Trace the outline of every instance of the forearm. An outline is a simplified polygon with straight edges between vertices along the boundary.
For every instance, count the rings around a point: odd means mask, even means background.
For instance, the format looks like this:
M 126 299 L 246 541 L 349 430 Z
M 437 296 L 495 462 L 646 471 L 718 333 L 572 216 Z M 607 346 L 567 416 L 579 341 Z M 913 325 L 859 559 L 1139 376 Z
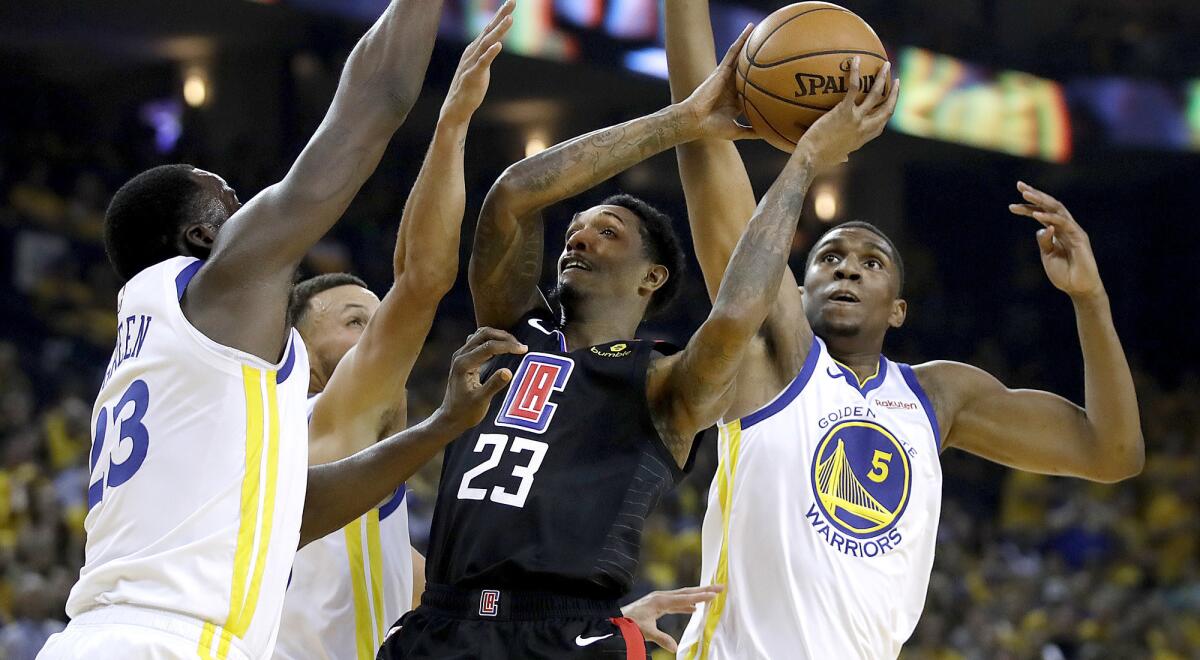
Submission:
M 452 287 L 457 274 L 460 236 L 465 204 L 464 155 L 467 126 L 464 122 L 440 120 L 415 183 L 405 205 L 394 256 L 395 278 L 412 278 L 417 288 L 443 295 Z
M 806 194 L 813 178 L 812 159 L 803 149 L 798 149 L 789 160 L 783 171 L 762 199 L 734 250 L 713 307 L 713 315 L 735 320 L 755 332 L 762 323 L 776 298 L 787 263 Z
M 343 97 L 359 100 L 373 98 L 390 110 L 397 128 L 412 107 L 419 96 L 431 54 L 441 14 L 443 0 L 392 0 L 380 17 L 353 49 L 345 65 L 335 101 Z
M 730 140 L 699 139 L 677 146 L 676 152 L 696 254 L 710 298 L 715 298 L 733 250 L 755 207 L 754 192 L 737 148 Z M 707 0 L 666 0 L 666 48 L 672 100 L 676 102 L 688 97 L 705 79 L 717 62 L 708 4 Z
M 1132 375 L 1113 323 L 1107 294 L 1102 289 L 1098 294 L 1073 299 L 1080 342 L 1084 363 L 1085 399 L 1086 414 L 1098 442 L 1097 455 L 1109 458 L 1116 464 L 1126 467 L 1135 473 L 1140 471 L 1144 461 L 1144 443 L 1141 430 L 1140 417 Z
M 627 169 L 665 150 L 698 137 L 697 123 L 688 117 L 686 109 L 678 105 L 672 105 L 653 114 L 593 132 L 560 144 L 510 166 L 495 185 L 508 201 L 513 216 L 520 217 L 585 191 Z
M 445 422 L 436 413 L 431 418 L 369 448 L 336 462 L 310 467 L 301 527 L 301 546 L 335 531 L 375 506 L 413 474 L 462 430 Z

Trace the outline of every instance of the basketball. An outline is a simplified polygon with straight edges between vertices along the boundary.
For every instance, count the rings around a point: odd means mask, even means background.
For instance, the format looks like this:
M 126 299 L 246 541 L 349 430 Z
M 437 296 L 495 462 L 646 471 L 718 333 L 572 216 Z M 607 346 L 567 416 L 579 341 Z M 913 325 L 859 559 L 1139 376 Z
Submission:
M 736 85 L 743 112 L 759 135 L 775 147 L 790 153 L 806 129 L 845 97 L 851 57 L 859 55 L 863 91 L 868 90 L 887 59 L 882 43 L 871 27 L 857 15 L 839 6 L 823 2 L 800 2 L 779 9 L 758 24 L 747 41 L 738 59 Z

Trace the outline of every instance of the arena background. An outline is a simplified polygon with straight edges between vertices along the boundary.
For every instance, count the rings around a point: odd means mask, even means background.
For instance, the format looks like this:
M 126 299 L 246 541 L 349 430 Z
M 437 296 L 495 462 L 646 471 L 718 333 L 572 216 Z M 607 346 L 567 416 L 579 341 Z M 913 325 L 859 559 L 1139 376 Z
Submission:
M 1119 330 L 1135 372 L 1148 452 L 1144 474 L 1114 487 L 1012 472 L 955 451 L 944 453 L 945 500 L 927 609 L 904 658 L 1200 658 L 1200 349 L 1197 184 L 1200 168 L 1200 4 L 1187 0 L 844 0 L 875 27 L 898 66 L 904 91 L 890 130 L 853 157 L 847 169 L 814 185 L 793 254 L 796 265 L 827 222 L 870 219 L 897 237 L 908 265 L 909 321 L 886 348 L 898 360 L 958 359 L 984 366 L 1012 386 L 1048 388 L 1082 401 L 1082 368 L 1070 301 L 1047 282 L 1038 261 L 1032 222 L 1006 212 L 1020 178 L 1061 198 L 1091 236 Z M 324 113 L 346 54 L 386 0 L 157 1 L 5 0 L 0 6 L 0 555 L 0 659 L 31 659 L 47 635 L 63 626 L 63 602 L 81 564 L 91 402 L 113 343 L 116 282 L 100 245 L 103 209 L 116 186 L 145 167 L 182 160 L 221 173 L 245 200 L 283 174 Z M 657 109 L 668 102 L 657 0 L 521 0 L 517 21 L 468 140 L 464 268 L 479 202 L 503 167 L 548 144 Z M 381 293 L 389 286 L 393 235 L 460 49 L 497 3 L 491 0 L 446 0 L 446 13 L 422 98 L 347 215 L 304 263 L 305 272 L 352 271 Z M 699 572 L 699 527 L 716 453 L 707 445 L 694 473 L 650 521 L 638 592 L 694 584 Z M 411 384 L 412 419 L 426 415 L 440 399 L 450 354 L 473 327 L 464 276 L 440 313 Z M 687 228 L 674 156 L 668 152 L 626 172 L 585 199 L 550 210 L 551 235 L 576 207 L 621 189 L 644 197 L 671 213 L 682 233 Z M 643 326 L 643 336 L 683 341 L 708 311 L 694 260 L 684 297 L 664 319 Z M 719 47 L 782 1 L 712 2 Z M 432 464 L 410 483 L 414 543 L 425 545 L 438 471 Z M 784 156 L 763 144 L 740 145 L 760 193 L 783 165 Z

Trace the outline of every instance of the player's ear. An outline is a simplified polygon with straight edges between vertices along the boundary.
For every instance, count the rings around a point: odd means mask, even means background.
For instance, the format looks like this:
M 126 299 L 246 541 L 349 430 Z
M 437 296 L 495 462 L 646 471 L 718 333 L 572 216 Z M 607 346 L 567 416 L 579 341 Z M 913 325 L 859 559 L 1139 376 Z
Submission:
M 890 327 L 897 328 L 901 327 L 906 319 L 907 311 L 907 302 L 903 299 L 898 298 L 892 301 L 892 306 L 888 321 Z
M 216 238 L 216 228 L 208 223 L 194 223 L 186 226 L 183 232 L 182 240 L 191 255 L 207 255 L 211 250 Z
M 670 275 L 668 270 L 664 265 L 658 264 L 653 264 L 646 272 L 639 288 L 639 292 L 648 295 L 652 294 L 663 286 L 667 281 Z

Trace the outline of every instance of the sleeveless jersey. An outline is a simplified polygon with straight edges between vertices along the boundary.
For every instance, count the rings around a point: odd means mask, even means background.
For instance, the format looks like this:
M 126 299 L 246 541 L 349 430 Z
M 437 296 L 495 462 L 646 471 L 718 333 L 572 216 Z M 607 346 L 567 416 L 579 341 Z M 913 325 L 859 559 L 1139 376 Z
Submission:
M 373 660 L 390 625 L 411 608 L 413 580 L 405 486 L 401 485 L 387 502 L 355 520 L 342 529 L 310 543 L 297 552 L 285 598 L 279 636 L 274 657 L 279 660 Z M 320 395 L 309 398 L 309 416 Z
M 71 618 L 111 605 L 163 611 L 195 620 L 199 633 L 193 643 L 198 657 L 226 658 L 230 653 L 257 658 L 268 656 L 274 644 L 286 582 L 298 542 L 307 476 L 307 429 L 305 409 L 309 370 L 306 351 L 299 334 L 292 330 L 281 364 L 275 365 L 210 340 L 188 322 L 179 305 L 188 284 L 203 262 L 179 256 L 143 270 L 122 288 L 118 302 L 118 340 L 93 410 L 85 562 L 65 608 Z
M 644 519 L 683 474 L 655 430 L 645 394 L 646 370 L 658 345 L 650 341 L 626 340 L 569 351 L 548 310 L 539 310 L 524 317 L 510 332 L 530 348 L 524 356 L 505 355 L 495 358 L 484 376 L 507 366 L 514 375 L 506 391 L 495 398 L 483 422 L 450 444 L 445 451 L 427 563 L 428 583 L 467 589 L 479 588 L 547 592 L 581 598 L 616 599 L 630 591 L 637 565 Z
M 896 364 L 881 356 L 877 374 L 860 384 L 855 374 L 832 358 L 821 340 L 816 338 L 800 374 L 769 404 L 744 418 L 722 424 L 718 445 L 719 461 L 703 526 L 702 584 L 724 583 L 727 590 L 692 616 L 680 646 L 680 658 L 725 659 L 895 658 L 920 618 L 933 561 L 941 498 L 940 438 L 932 406 L 908 365 Z

